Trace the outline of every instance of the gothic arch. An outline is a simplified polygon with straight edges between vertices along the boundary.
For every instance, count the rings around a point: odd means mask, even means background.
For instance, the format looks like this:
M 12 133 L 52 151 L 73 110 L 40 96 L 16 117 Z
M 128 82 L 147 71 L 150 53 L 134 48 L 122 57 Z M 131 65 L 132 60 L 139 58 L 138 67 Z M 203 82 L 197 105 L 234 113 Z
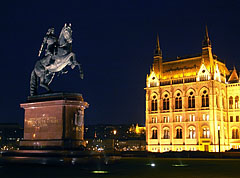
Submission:
M 196 90 L 195 89 L 191 87 L 192 88 L 190 88 L 186 91 L 186 95 L 187 97 L 190 93 L 191 92 L 195 93 L 193 94 L 196 95 Z
M 200 89 L 199 90 L 199 94 L 202 95 L 205 89 L 209 94 L 209 88 L 205 86 L 204 86 Z
M 180 89 L 176 89 L 174 92 L 174 97 L 176 97 L 179 92 L 181 97 L 182 95 L 183 97 L 183 93 Z

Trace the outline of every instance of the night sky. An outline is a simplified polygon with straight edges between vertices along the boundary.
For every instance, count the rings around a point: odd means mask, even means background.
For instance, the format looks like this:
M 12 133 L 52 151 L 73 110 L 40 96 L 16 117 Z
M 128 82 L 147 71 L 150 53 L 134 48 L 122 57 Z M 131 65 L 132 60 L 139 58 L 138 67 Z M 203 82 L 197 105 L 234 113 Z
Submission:
M 185 55 L 199 53 L 201 52 L 201 44 L 204 37 L 204 29 L 207 24 L 214 53 L 226 62 L 229 69 L 235 65 L 240 70 L 240 2 L 228 0 L 197 1 L 161 0 L 156 1 L 150 0 L 145 1 L 139 0 L 124 0 L 118 1 L 114 0 L 104 1 L 99 0 L 71 1 L 12 1 L 1 2 L 0 19 L 1 26 L 0 30 L 1 34 L 0 40 L 1 62 L 0 78 L 1 84 L 0 109 L 1 113 L 0 122 L 15 122 L 23 124 L 24 110 L 20 108 L 19 104 L 25 102 L 29 93 L 29 82 L 31 72 L 38 58 L 38 51 L 48 27 L 54 27 L 57 36 L 65 23 L 72 23 L 73 35 L 73 51 L 76 55 L 78 60 L 83 66 L 85 78 L 81 80 L 77 69 L 69 70 L 68 74 L 55 78 L 50 86 L 54 91 L 62 91 L 82 93 L 84 98 L 90 105 L 85 114 L 85 124 L 114 124 L 137 123 L 144 124 L 145 114 L 145 93 L 144 89 L 146 77 L 152 63 L 157 34 L 159 34 L 160 43 L 164 60 L 170 59 Z

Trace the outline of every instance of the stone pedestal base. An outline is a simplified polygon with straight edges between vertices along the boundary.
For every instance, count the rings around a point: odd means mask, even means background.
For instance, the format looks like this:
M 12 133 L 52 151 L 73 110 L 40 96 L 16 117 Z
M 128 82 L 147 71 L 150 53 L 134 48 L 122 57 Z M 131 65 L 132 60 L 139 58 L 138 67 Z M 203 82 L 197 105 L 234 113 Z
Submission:
M 28 97 L 28 102 L 20 105 L 21 107 L 25 109 L 24 130 L 24 140 L 20 142 L 21 148 L 28 149 L 34 148 L 35 149 L 76 149 L 83 145 L 84 145 L 84 109 L 88 108 L 88 103 L 84 101 L 81 94 L 71 93 L 55 93 L 53 94 L 47 94 Z

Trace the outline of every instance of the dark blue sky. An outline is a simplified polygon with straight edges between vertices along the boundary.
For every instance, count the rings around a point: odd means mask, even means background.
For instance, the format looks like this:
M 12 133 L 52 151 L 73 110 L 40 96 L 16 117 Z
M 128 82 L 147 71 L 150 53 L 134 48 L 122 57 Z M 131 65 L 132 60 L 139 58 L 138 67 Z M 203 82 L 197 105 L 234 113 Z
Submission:
M 73 50 L 76 54 L 78 60 L 83 66 L 85 79 L 81 81 L 77 70 L 72 70 L 66 75 L 55 78 L 51 85 L 53 90 L 75 92 L 82 93 L 84 98 L 90 104 L 90 108 L 86 110 L 85 124 L 106 123 L 112 124 L 123 123 L 144 123 L 145 115 L 145 79 L 153 60 L 153 53 L 155 46 L 157 33 L 159 34 L 160 42 L 164 58 L 174 58 L 178 56 L 197 53 L 201 53 L 201 45 L 204 35 L 204 28 L 207 23 L 214 53 L 224 60 L 230 69 L 234 65 L 240 70 L 239 58 L 240 40 L 240 3 L 236 1 L 224 1 L 220 0 L 204 1 L 184 1 L 174 0 L 164 1 L 142 0 L 101 1 L 97 0 L 77 1 L 45 1 L 5 1 L 1 3 L 0 17 L 1 27 L 1 41 L 0 45 L 1 57 L 1 67 L 0 74 L 1 88 L 0 107 L 1 113 L 0 122 L 16 122 L 23 123 L 24 115 L 23 109 L 20 109 L 19 104 L 26 101 L 29 91 L 30 74 L 37 59 L 38 51 L 44 36 L 49 27 L 55 27 L 57 35 L 66 21 L 72 23 L 73 35 Z

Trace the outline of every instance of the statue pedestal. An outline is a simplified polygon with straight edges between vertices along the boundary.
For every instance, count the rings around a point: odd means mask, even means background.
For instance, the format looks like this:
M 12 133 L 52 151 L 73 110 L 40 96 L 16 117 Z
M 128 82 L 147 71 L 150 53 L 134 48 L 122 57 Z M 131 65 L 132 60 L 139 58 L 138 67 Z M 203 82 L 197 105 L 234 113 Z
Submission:
M 73 93 L 55 93 L 51 94 L 47 94 L 28 97 L 27 103 L 20 104 L 21 108 L 24 108 L 25 112 L 24 127 L 24 140 L 20 142 L 21 149 L 76 149 L 80 147 L 78 146 L 84 145 L 84 109 L 88 108 L 88 103 L 84 101 L 81 94 Z

